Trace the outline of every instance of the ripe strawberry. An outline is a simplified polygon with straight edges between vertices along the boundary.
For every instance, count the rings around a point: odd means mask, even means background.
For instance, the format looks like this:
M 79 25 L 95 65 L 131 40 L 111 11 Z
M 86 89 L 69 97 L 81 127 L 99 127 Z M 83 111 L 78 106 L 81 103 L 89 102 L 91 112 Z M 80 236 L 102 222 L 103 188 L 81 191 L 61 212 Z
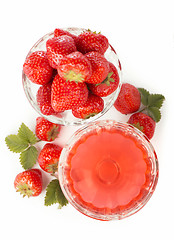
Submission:
M 110 61 L 109 64 L 110 69 L 108 74 L 104 81 L 98 84 L 88 84 L 89 89 L 96 95 L 100 96 L 101 97 L 105 97 L 109 95 L 114 92 L 117 88 L 119 83 L 119 76 L 116 68 Z
M 92 94 L 94 93 L 89 93 L 88 100 L 82 105 L 75 107 L 72 109 L 72 113 L 75 117 L 85 119 L 89 118 L 96 115 L 97 114 L 103 110 L 104 106 L 104 100 L 100 97 L 96 95 Z
M 16 190 L 16 191 L 23 195 L 23 197 L 28 196 L 28 197 L 33 196 L 38 196 L 42 191 L 42 175 L 40 170 L 38 169 L 32 169 L 19 173 L 16 177 L 14 182 L 14 186 Z
M 72 37 L 66 35 L 62 35 L 64 36 L 55 37 L 48 40 L 47 40 L 46 44 L 47 52 L 48 59 L 50 64 L 53 68 L 57 68 L 58 63 L 60 58 L 73 52 L 77 50 L 76 49 L 75 43 Z
M 76 44 L 77 50 L 83 53 L 84 54 L 88 52 L 93 51 L 100 52 L 98 53 L 104 54 L 107 49 L 109 45 L 108 40 L 106 37 L 99 33 L 100 34 L 98 34 L 94 32 L 89 31 L 85 31 L 78 36 L 76 40 Z
M 38 117 L 36 120 L 36 125 L 35 132 L 37 137 L 41 140 L 50 142 L 55 140 L 55 137 L 56 139 L 60 131 L 61 126 L 57 124 L 49 122 L 49 121 L 42 117 Z
M 62 149 L 61 147 L 55 144 L 48 143 L 46 144 L 45 144 L 40 153 L 38 158 L 38 162 L 41 168 L 45 171 L 49 173 L 53 174 L 57 171 L 59 158 L 61 153 Z
M 53 70 L 49 63 L 46 52 L 42 51 L 37 51 L 32 53 L 26 58 L 26 59 L 23 65 L 23 70 L 27 77 L 34 83 L 39 84 L 43 84 L 48 83 L 51 79 Z
M 36 97 L 38 105 L 42 114 L 47 115 L 49 115 L 56 114 L 56 113 L 52 107 L 51 104 L 51 87 L 52 83 L 50 82 L 48 83 L 43 85 L 38 89 Z
M 87 87 L 85 83 L 77 83 L 73 81 L 72 82 L 68 81 L 68 82 L 64 79 L 57 75 L 54 79 L 52 85 L 51 100 L 52 106 L 55 111 L 62 111 L 70 109 L 72 109 L 72 107 L 84 104 L 87 100 L 88 96 L 88 91 Z
M 139 109 L 141 102 L 141 97 L 139 92 L 137 88 L 130 84 L 126 83 L 123 83 L 120 92 L 117 99 L 114 104 L 115 108 L 120 112 L 124 114 L 127 114 L 135 112 Z
M 150 139 L 153 137 L 155 130 L 156 122 L 150 117 L 146 114 L 141 112 L 137 112 L 137 113 L 132 114 L 129 119 L 128 122 L 129 123 L 136 127 L 140 130 Z
M 85 55 L 90 62 L 92 67 L 92 74 L 90 78 L 86 80 L 87 83 L 98 84 L 102 82 L 107 76 L 109 72 L 109 63 L 102 54 L 101 54 L 97 52 L 88 52 L 90 53 L 86 53 Z
M 58 37 L 64 35 L 65 35 L 72 37 L 76 42 L 77 36 L 73 34 L 71 34 L 71 33 L 67 31 L 62 29 L 56 28 L 54 31 L 54 37 Z
M 90 63 L 88 59 L 81 53 L 77 51 L 67 55 L 61 59 L 60 59 L 57 70 L 58 70 L 58 73 L 60 76 L 68 81 L 82 82 L 87 81 L 87 80 L 92 74 L 92 68 Z

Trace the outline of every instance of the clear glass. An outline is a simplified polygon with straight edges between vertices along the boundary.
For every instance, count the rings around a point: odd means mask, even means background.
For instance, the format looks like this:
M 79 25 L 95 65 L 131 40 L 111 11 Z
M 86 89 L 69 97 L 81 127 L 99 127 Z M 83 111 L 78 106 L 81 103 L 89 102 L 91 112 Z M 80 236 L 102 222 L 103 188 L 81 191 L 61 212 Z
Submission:
M 121 87 L 121 83 L 122 75 L 120 62 L 118 57 L 115 51 L 111 45 L 110 45 L 105 54 L 106 59 L 114 64 L 117 69 L 119 76 L 120 79 L 118 88 L 113 93 L 108 96 L 103 98 L 104 102 L 104 107 L 103 111 L 94 116 L 89 118 L 90 119 L 79 119 L 73 116 L 73 115 L 70 110 L 68 110 L 63 113 L 61 113 L 61 117 L 53 115 L 49 115 L 47 116 L 42 114 L 37 103 L 36 96 L 38 90 L 40 86 L 40 85 L 32 83 L 26 76 L 24 72 L 22 70 L 22 80 L 25 93 L 30 103 L 37 112 L 42 116 L 51 122 L 63 125 L 81 125 L 95 120 L 99 118 L 109 110 L 112 106 L 117 98 L 118 95 Z M 41 50 L 45 51 L 46 49 L 46 43 L 48 39 L 53 37 L 54 33 L 52 32 L 47 34 L 36 42 L 29 52 L 27 56 L 29 56 L 32 52 Z M 84 31 L 86 29 L 72 28 L 66 28 L 68 29 L 63 29 L 75 35 L 78 35 Z
M 154 149 L 152 145 L 146 136 L 140 131 L 131 125 L 124 123 L 120 123 L 113 120 L 102 120 L 90 123 L 80 129 L 76 132 L 74 134 L 64 148 L 61 154 L 59 162 L 58 173 L 60 184 L 63 192 L 68 201 L 79 211 L 84 214 L 95 219 L 102 220 L 112 220 L 114 219 L 119 220 L 129 216 L 139 211 L 148 201 L 152 195 L 155 189 L 157 183 L 158 177 L 158 161 L 157 156 Z M 80 145 L 83 153 L 82 144 L 78 145 L 79 141 L 83 144 L 86 140 L 86 136 L 95 131 L 97 136 L 103 129 L 109 131 L 120 131 L 127 137 L 136 140 L 136 146 L 141 146 L 141 147 L 145 153 L 145 158 L 147 161 L 145 165 L 146 176 L 144 185 L 142 185 L 140 191 L 136 197 L 131 199 L 129 203 L 124 206 L 120 206 L 116 208 L 110 209 L 109 212 L 107 207 L 94 207 L 93 202 L 90 200 L 88 201 L 84 199 L 84 195 L 79 195 L 80 193 L 75 190 L 75 185 L 74 181 L 72 177 L 73 172 L 73 164 L 71 159 L 76 155 Z M 108 166 L 104 173 L 104 169 L 105 168 L 101 169 L 101 162 L 100 165 L 96 165 L 95 168 L 98 172 L 96 177 L 101 179 L 98 179 L 104 181 L 104 185 L 101 186 L 106 188 L 106 194 L 110 187 L 112 187 L 112 182 L 116 183 L 119 170 L 120 174 L 124 174 L 124 169 L 116 169 L 116 167 L 114 171 L 112 165 Z M 81 169 L 78 165 L 77 170 L 77 182 L 86 181 L 88 186 L 90 184 L 89 189 L 83 188 L 83 194 L 87 190 L 90 197 L 94 194 L 95 198 L 97 197 L 96 192 L 94 193 L 93 188 L 91 182 L 87 182 L 87 175 L 85 175 L 80 179 L 81 173 L 85 169 Z M 118 194 L 116 185 L 113 185 L 114 197 Z M 139 165 L 133 165 L 131 161 L 130 167 L 132 172 L 133 166 L 141 166 Z M 138 169 L 134 175 L 137 176 L 136 174 L 141 174 L 141 170 Z M 126 180 L 124 183 L 126 186 L 129 181 L 126 174 Z M 97 147 L 97 139 L 93 144 Z M 80 165 L 82 160 L 78 154 Z M 122 152 L 126 151 L 123 146 Z M 86 150 L 90 153 L 90 148 Z M 135 178 L 135 182 L 140 181 Z M 106 178 L 109 183 L 105 182 Z M 117 157 L 115 162 L 117 165 Z M 107 171 L 110 171 L 109 176 Z M 123 162 L 127 161 L 125 158 Z M 86 158 L 85 161 L 85 167 L 86 165 Z M 92 177 L 93 173 L 90 173 Z M 97 170 L 100 168 L 100 171 Z M 96 151 L 96 155 L 98 154 Z M 108 153 L 109 155 L 112 153 Z M 126 191 L 125 189 L 124 195 Z

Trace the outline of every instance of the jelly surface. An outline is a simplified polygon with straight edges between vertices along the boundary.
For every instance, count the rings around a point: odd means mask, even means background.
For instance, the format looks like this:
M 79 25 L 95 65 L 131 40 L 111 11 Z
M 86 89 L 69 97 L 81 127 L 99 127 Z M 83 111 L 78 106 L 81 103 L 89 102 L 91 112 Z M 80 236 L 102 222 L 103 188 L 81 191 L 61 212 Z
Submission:
M 105 128 L 98 132 L 95 130 L 85 134 L 76 143 L 71 150 L 68 157 L 68 167 L 67 176 L 70 186 L 71 191 L 77 202 L 83 205 L 87 205 L 89 208 L 104 209 L 115 209 L 126 208 L 142 197 L 142 190 L 146 188 L 146 184 L 148 185 L 149 176 L 151 167 L 148 159 L 148 155 L 142 144 L 138 140 L 137 138 L 132 135 L 127 134 L 117 129 L 111 129 L 109 130 Z

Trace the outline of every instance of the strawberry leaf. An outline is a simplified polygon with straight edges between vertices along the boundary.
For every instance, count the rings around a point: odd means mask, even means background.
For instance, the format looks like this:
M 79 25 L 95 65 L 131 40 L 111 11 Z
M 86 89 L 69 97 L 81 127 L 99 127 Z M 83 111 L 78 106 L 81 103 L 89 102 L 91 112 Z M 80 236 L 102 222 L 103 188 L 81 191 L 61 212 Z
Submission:
M 30 146 L 29 148 L 22 152 L 21 151 L 20 158 L 20 162 L 22 166 L 25 170 L 30 169 L 33 167 L 36 162 L 37 156 L 38 156 L 38 152 L 36 148 L 34 146 Z
M 27 141 L 22 139 L 17 135 L 16 135 L 10 134 L 12 135 L 8 135 L 5 139 L 5 141 L 10 151 L 17 153 L 19 153 L 23 151 L 28 147 L 28 143 Z
M 165 99 L 165 97 L 163 95 L 159 94 L 150 94 L 148 97 L 148 106 L 153 107 L 161 108 L 163 103 Z
M 151 94 L 146 90 L 143 88 L 138 88 L 139 91 L 141 95 L 141 101 L 144 106 L 146 106 L 140 111 L 146 111 L 149 116 L 156 122 L 159 122 L 161 118 L 161 114 L 160 109 L 161 108 L 163 103 L 165 99 L 165 97 L 161 94 Z
M 146 89 L 142 88 L 138 88 L 138 90 L 140 93 L 141 97 L 141 101 L 144 106 L 147 106 L 148 104 L 148 97 L 150 94 Z
M 36 143 L 37 141 L 37 139 L 34 133 L 23 123 L 22 123 L 18 131 L 18 136 L 22 139 L 26 141 L 32 145 Z
M 57 203 L 59 204 L 59 208 L 63 208 L 62 207 L 67 205 L 68 203 L 68 202 L 63 193 L 60 187 L 59 182 L 57 179 L 55 179 L 51 181 L 48 185 L 46 189 L 45 201 L 45 205 L 47 206 L 51 206 L 53 204 Z
M 147 110 L 148 114 L 155 122 L 159 122 L 161 118 L 161 114 L 159 108 L 155 107 L 148 107 Z

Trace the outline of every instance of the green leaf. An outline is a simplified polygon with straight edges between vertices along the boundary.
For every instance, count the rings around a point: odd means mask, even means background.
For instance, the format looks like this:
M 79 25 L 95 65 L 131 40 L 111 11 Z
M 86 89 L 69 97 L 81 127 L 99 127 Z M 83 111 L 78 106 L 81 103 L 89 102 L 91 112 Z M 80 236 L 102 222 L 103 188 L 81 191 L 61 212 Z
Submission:
M 10 134 L 12 135 L 8 135 L 5 139 L 5 141 L 10 151 L 17 153 L 24 151 L 28 146 L 28 145 L 27 141 L 26 141 L 22 139 L 17 135 L 16 135 Z
M 161 108 L 162 105 L 165 99 L 165 97 L 163 95 L 159 94 L 150 94 L 148 97 L 148 106 L 153 107 Z
M 148 104 L 148 97 L 150 94 L 146 89 L 142 88 L 138 88 L 138 90 L 140 93 L 141 97 L 141 101 L 143 105 L 147 106 Z
M 52 205 L 53 204 L 57 203 L 59 204 L 59 208 L 63 208 L 62 207 L 67 205 L 68 203 L 68 202 L 63 193 L 60 187 L 59 182 L 57 179 L 55 179 L 51 181 L 48 185 L 46 189 L 45 201 L 45 205 L 48 206 Z
M 148 107 L 147 111 L 149 116 L 156 122 L 159 122 L 161 118 L 161 114 L 159 108 L 155 107 Z
M 34 146 L 30 146 L 29 148 L 24 151 L 20 154 L 20 162 L 22 166 L 25 170 L 30 169 L 33 167 L 36 162 L 37 156 L 38 156 L 38 152 L 36 148 Z
M 32 145 L 36 143 L 37 141 L 37 139 L 34 133 L 23 123 L 22 123 L 18 131 L 18 136 L 22 139 L 26 141 Z
M 161 108 L 163 103 L 165 99 L 165 97 L 161 94 L 151 94 L 146 90 L 143 88 L 138 88 L 139 91 L 141 95 L 141 101 L 144 106 L 146 106 L 140 111 L 147 111 L 148 115 L 156 122 L 159 122 L 161 118 L 160 108 Z

